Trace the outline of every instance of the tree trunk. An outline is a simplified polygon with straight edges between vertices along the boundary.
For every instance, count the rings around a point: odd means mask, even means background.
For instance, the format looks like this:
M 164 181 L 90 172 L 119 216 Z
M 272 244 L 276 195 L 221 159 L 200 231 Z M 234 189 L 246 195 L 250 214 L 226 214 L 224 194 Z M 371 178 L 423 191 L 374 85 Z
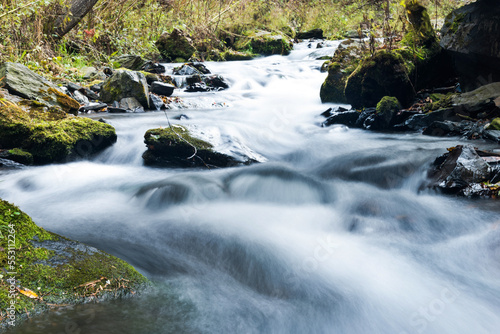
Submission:
M 74 28 L 87 14 L 94 6 L 99 0 L 66 0 L 70 3 L 66 7 L 61 8 L 54 22 L 47 22 L 46 26 L 51 33 L 56 35 L 56 38 L 61 38 Z

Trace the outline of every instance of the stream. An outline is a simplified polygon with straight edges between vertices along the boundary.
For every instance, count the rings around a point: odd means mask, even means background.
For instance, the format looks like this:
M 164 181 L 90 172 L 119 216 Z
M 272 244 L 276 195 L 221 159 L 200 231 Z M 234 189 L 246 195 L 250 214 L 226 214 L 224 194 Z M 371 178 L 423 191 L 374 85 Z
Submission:
M 220 92 L 198 93 L 174 92 L 184 100 L 169 111 L 138 114 L 104 114 L 90 117 L 103 118 L 117 129 L 118 142 L 91 159 L 51 165 L 0 170 L 0 197 L 17 205 L 45 229 L 94 246 L 122 258 L 154 282 L 156 286 L 133 298 L 69 307 L 45 313 L 6 333 L 332 333 L 411 334 L 415 333 L 492 334 L 500 333 L 500 225 L 498 201 L 457 199 L 421 189 L 429 164 L 450 147 L 464 142 L 458 138 L 435 138 L 413 133 L 394 134 L 370 132 L 341 126 L 319 127 L 323 119 L 319 114 L 335 104 L 320 104 L 319 89 L 327 74 L 319 72 L 323 61 L 314 58 L 332 54 L 339 42 L 330 42 L 323 49 L 308 48 L 307 43 L 298 44 L 289 56 L 274 56 L 239 62 L 205 63 L 210 70 L 227 78 L 231 88 Z M 201 136 L 210 139 L 220 151 L 245 154 L 263 163 L 227 169 L 176 169 L 143 167 L 141 155 L 146 149 L 142 138 L 147 129 L 168 126 L 167 114 L 171 123 L 184 125 Z M 489 149 L 493 145 L 479 140 L 474 145 Z

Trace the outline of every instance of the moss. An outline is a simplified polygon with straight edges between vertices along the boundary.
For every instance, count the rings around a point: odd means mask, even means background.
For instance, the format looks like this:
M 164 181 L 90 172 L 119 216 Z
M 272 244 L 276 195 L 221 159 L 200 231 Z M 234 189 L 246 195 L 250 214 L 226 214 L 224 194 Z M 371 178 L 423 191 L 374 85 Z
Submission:
M 446 32 L 449 33 L 453 34 L 457 33 L 458 29 L 461 25 L 465 19 L 467 15 L 466 13 L 455 13 L 455 12 L 449 15 L 451 16 L 446 18 L 444 26 L 450 31 Z
M 57 89 L 51 87 L 46 91 L 50 94 L 55 95 L 56 99 L 56 100 L 63 109 L 65 111 L 71 113 L 76 114 L 79 108 L 80 108 L 80 104 L 75 100 Z
M 328 102 L 347 103 L 346 98 L 344 92 L 347 76 L 342 72 L 340 64 L 335 62 L 328 65 L 328 75 L 321 87 L 320 94 L 321 101 L 324 103 Z
M 376 107 L 376 114 L 389 113 L 397 113 L 401 108 L 401 106 L 397 98 L 393 97 L 385 96 L 379 102 Z
M 237 51 L 241 51 L 253 54 L 271 55 L 275 54 L 288 55 L 293 48 L 293 44 L 284 34 L 258 30 L 248 30 L 243 33 L 244 37 L 239 38 L 234 45 L 234 47 Z
M 454 93 L 442 94 L 435 93 L 437 94 L 432 94 L 429 96 L 430 102 L 425 104 L 423 108 L 424 112 L 430 112 L 438 110 L 452 107 L 453 103 L 453 99 L 458 95 Z
M 0 309 L 5 310 L 15 301 L 14 307 L 17 319 L 28 313 L 36 313 L 59 304 L 74 304 L 108 295 L 117 296 L 126 294 L 138 288 L 148 281 L 129 265 L 123 261 L 105 253 L 46 231 L 35 224 L 32 219 L 15 206 L 0 199 L 0 227 L 2 234 L 0 246 L 7 251 L 0 253 L 0 265 L 4 270 L 4 275 L 0 281 Z M 36 294 L 31 298 L 22 293 L 28 289 Z M 13 238 L 9 235 L 15 235 L 15 244 L 9 243 Z M 2 322 L 8 322 L 9 318 L 3 318 Z
M 23 150 L 18 148 L 13 148 L 15 149 L 8 150 L 6 155 L 5 157 L 10 160 L 26 165 L 30 165 L 33 164 L 33 158 L 32 154 Z
M 490 123 L 486 129 L 487 130 L 500 130 L 500 118 L 497 118 L 493 119 L 491 123 Z
M 104 123 L 81 117 L 76 117 L 64 114 L 34 110 L 27 112 L 18 107 L 9 106 L 0 108 L 0 146 L 7 148 L 20 148 L 32 154 L 34 163 L 40 164 L 59 161 L 69 156 L 74 155 L 84 156 L 95 152 L 111 144 L 116 141 L 116 134 L 113 127 Z
M 256 55 L 249 51 L 243 52 L 236 51 L 232 50 L 226 50 L 221 54 L 221 58 L 227 61 L 232 61 L 249 60 L 254 59 Z
M 192 145 L 201 150 L 209 150 L 214 147 L 209 143 L 194 137 L 189 134 L 188 130 L 183 127 L 176 125 L 172 127 L 153 129 L 148 130 L 145 135 L 145 141 L 147 145 L 151 147 L 163 145 L 174 146 L 172 145 L 180 146 L 184 146 L 192 149 Z M 190 146 L 186 141 L 191 144 Z

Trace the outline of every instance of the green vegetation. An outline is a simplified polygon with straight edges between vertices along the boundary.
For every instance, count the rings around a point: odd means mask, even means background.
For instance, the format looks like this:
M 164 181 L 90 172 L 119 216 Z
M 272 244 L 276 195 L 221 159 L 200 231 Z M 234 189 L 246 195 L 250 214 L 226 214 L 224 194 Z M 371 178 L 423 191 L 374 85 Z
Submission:
M 496 118 L 494 119 L 493 119 L 489 126 L 488 125 L 487 130 L 500 130 L 500 118 Z
M 35 163 L 40 164 L 60 161 L 72 154 L 86 155 L 97 151 L 113 143 L 116 139 L 115 129 L 109 125 L 86 118 L 70 116 L 55 108 L 49 109 L 41 107 L 37 108 L 29 108 L 27 112 L 17 105 L 0 106 L 0 146 L 7 148 L 19 148 L 31 154 Z
M 35 313 L 64 304 L 74 304 L 106 296 L 124 296 L 132 292 L 148 281 L 132 267 L 123 261 L 108 254 L 91 247 L 86 246 L 46 231 L 35 224 L 30 217 L 15 206 L 5 201 L 0 200 L 0 260 L 0 267 L 4 269 L 0 275 L 0 308 L 5 311 L 10 305 L 14 306 L 15 311 L 18 316 L 28 313 Z M 8 317 L 1 320 L 8 321 Z
M 390 32 L 405 31 L 405 10 L 399 0 L 382 1 L 372 0 L 316 0 L 312 1 L 298 0 L 291 1 L 275 0 L 204 0 L 200 1 L 184 0 L 115 0 L 99 1 L 85 18 L 63 38 L 56 38 L 49 29 L 57 9 L 68 4 L 70 0 L 45 0 L 33 3 L 28 0 L 0 0 L 0 62 L 5 61 L 19 62 L 40 73 L 45 73 L 55 78 L 62 78 L 78 81 L 83 80 L 82 67 L 109 65 L 114 55 L 133 54 L 154 60 L 161 57 L 155 44 L 164 32 L 171 33 L 176 27 L 191 36 L 198 59 L 231 59 L 230 52 L 228 57 L 219 57 L 222 53 L 233 47 L 241 38 L 244 42 L 253 31 L 261 30 L 292 39 L 296 32 L 320 28 L 328 39 L 343 38 L 348 31 L 373 31 L 377 37 Z M 433 25 L 461 3 L 457 0 L 421 0 L 422 5 L 428 8 Z M 252 49 L 242 49 L 250 53 L 258 53 L 253 44 Z M 287 43 L 282 43 L 280 50 L 286 51 Z
M 394 97 L 384 96 L 378 103 L 376 107 L 376 113 L 378 114 L 389 113 L 394 114 L 392 113 L 397 113 L 401 108 L 401 106 L 397 98 Z

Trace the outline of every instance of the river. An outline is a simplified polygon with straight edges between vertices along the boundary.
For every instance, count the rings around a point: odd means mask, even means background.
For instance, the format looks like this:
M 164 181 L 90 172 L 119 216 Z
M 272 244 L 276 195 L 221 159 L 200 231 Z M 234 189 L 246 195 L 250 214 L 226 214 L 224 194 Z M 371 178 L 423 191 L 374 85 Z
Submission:
M 143 167 L 141 155 L 145 149 L 142 137 L 147 129 L 169 125 L 164 112 L 101 116 L 117 129 L 118 143 L 89 160 L 53 165 L 0 170 L 0 197 L 16 204 L 47 230 L 90 244 L 128 261 L 157 285 L 136 297 L 50 311 L 8 331 L 14 333 L 351 333 L 411 334 L 416 333 L 495 334 L 500 327 L 500 227 L 498 201 L 457 199 L 421 189 L 429 164 L 449 147 L 463 142 L 457 138 L 435 138 L 413 133 L 401 134 L 377 133 L 337 126 L 322 128 L 320 113 L 334 104 L 321 104 L 318 91 L 327 74 L 319 72 L 322 62 L 314 58 L 332 53 L 338 42 L 331 42 L 323 49 L 308 48 L 306 43 L 298 44 L 289 56 L 274 56 L 239 62 L 207 63 L 208 69 L 227 78 L 231 87 L 224 91 L 208 93 L 174 92 L 184 100 L 183 105 L 166 112 L 171 122 L 181 124 L 212 140 L 221 151 L 243 152 L 263 163 L 228 169 L 168 169 Z M 488 148 L 490 144 L 477 140 L 474 145 Z

